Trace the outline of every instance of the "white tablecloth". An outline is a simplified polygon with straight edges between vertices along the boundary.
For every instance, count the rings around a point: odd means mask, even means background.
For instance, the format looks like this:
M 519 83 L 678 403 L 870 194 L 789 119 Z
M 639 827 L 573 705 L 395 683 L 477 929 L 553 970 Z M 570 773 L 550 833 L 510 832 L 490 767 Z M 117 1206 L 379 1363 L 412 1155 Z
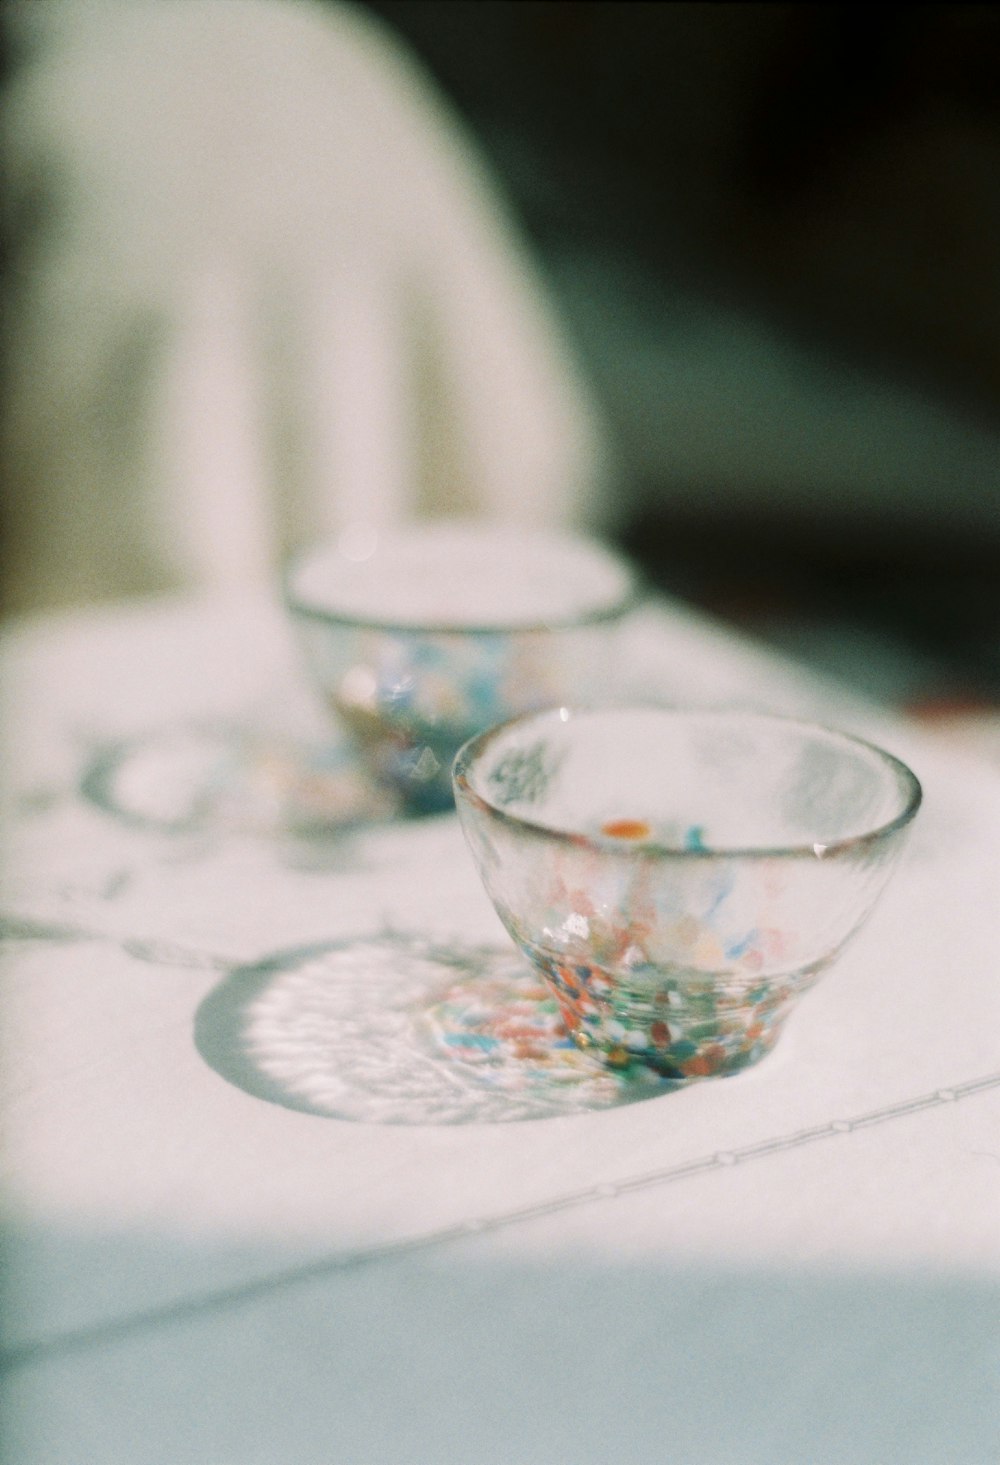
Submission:
M 279 610 L 264 601 L 161 603 L 27 623 L 7 632 L 4 668 L 3 1094 L 8 1454 L 17 1465 L 310 1465 L 314 1462 L 541 1465 L 655 1458 L 711 1465 L 799 1462 L 985 1465 L 1000 1458 L 1000 997 L 996 953 L 1000 882 L 1000 777 L 984 763 L 939 745 L 673 604 L 648 608 L 627 632 L 625 679 L 646 697 L 807 713 L 872 736 L 911 762 L 926 798 L 901 868 L 863 934 L 804 1002 L 772 1057 L 739 1077 L 528 1122 L 379 1122 L 296 1107 L 214 1058 L 197 1024 L 227 1008 L 234 971 L 296 947 L 403 932 L 436 941 L 506 944 L 450 816 L 305 842 L 214 825 L 177 832 L 125 824 L 79 794 L 80 773 L 103 745 L 217 718 L 307 736 L 320 727 Z

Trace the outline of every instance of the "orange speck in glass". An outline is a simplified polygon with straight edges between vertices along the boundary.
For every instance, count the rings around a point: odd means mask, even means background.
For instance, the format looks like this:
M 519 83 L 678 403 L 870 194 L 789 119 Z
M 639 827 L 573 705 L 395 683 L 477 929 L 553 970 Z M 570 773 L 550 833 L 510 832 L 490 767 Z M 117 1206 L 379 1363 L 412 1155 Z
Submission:
M 610 820 L 601 826 L 601 832 L 610 837 L 628 840 L 643 840 L 649 838 L 652 832 L 649 824 L 641 820 L 629 819 Z
M 719 1045 L 712 1045 L 685 1062 L 681 1066 L 681 1071 L 685 1076 L 694 1077 L 709 1077 L 717 1071 L 725 1056 L 724 1051 Z

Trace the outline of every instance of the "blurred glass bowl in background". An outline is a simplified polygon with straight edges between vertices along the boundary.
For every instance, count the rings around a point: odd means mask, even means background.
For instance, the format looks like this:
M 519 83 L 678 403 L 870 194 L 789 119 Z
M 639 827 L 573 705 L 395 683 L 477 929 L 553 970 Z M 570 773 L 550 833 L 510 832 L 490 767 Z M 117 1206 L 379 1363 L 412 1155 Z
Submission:
M 285 581 L 285 597 L 316 685 L 370 774 L 396 791 L 409 811 L 428 812 L 452 807 L 451 763 L 459 747 L 474 733 L 522 712 L 566 702 L 587 703 L 606 700 L 614 686 L 616 630 L 637 599 L 636 580 L 628 563 L 605 546 L 577 535 L 441 520 L 380 533 L 355 533 L 306 553 L 293 564 Z

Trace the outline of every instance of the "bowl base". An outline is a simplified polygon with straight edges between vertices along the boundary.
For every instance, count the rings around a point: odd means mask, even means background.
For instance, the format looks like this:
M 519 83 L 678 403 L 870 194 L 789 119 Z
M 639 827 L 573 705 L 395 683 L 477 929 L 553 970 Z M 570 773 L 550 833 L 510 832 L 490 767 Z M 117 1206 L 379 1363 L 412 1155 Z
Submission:
M 624 1073 L 639 1067 L 650 1069 L 660 1077 L 680 1085 L 693 1083 L 708 1078 L 732 1076 L 756 1065 L 773 1052 L 784 1023 L 772 1025 L 768 1032 L 751 1045 L 727 1054 L 721 1044 L 710 1044 L 688 1056 L 671 1057 L 649 1049 L 634 1050 L 619 1044 L 603 1047 L 578 1026 L 571 1028 L 566 1008 L 562 1008 L 563 1020 L 574 1042 L 582 1051 L 599 1058 L 612 1069 Z
M 600 1056 L 609 1067 L 625 1071 L 639 1064 L 676 1083 L 734 1074 L 753 1066 L 771 1052 L 798 997 L 817 979 L 818 968 L 749 981 L 691 972 L 661 972 L 654 983 L 564 956 L 556 957 L 523 941 L 521 945 L 556 997 L 567 1032 L 581 1050 Z

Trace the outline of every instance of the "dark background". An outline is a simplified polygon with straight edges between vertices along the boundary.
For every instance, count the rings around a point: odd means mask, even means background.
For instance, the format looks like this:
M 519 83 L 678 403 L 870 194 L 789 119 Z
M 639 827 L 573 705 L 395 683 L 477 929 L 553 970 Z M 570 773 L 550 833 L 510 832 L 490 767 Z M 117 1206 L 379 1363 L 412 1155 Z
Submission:
M 610 428 L 622 468 L 608 525 L 656 582 L 790 650 L 896 700 L 942 697 L 1000 700 L 1000 7 L 992 5 L 887 5 L 640 3 L 624 0 L 356 0 L 403 38 L 471 129 L 522 221 Z M 32 235 L 28 220 L 0 217 L 0 279 L 9 239 Z M 17 68 L 8 30 L 0 26 L 0 82 Z
M 838 464 L 828 463 L 822 490 L 807 480 L 775 492 L 713 494 L 712 478 L 680 485 L 652 462 L 625 456 L 629 509 L 619 534 L 658 582 L 780 640 L 812 627 L 812 650 L 836 645 L 838 629 L 873 655 L 853 658 L 859 680 L 912 680 L 916 691 L 1000 692 L 1000 12 L 993 5 L 674 4 L 560 0 L 377 0 L 367 6 L 405 37 L 478 136 L 560 292 L 560 260 L 585 258 L 605 287 L 603 331 L 620 352 L 629 350 L 627 312 L 615 313 L 615 281 L 630 280 L 632 316 L 666 292 L 699 302 L 723 322 L 732 311 L 829 363 L 833 375 L 861 368 L 871 382 L 908 395 L 914 413 L 945 414 L 957 436 L 997 446 L 996 472 L 969 486 L 959 507 L 953 484 L 901 497 L 872 485 L 862 514 L 836 512 Z M 585 364 L 613 407 L 615 383 L 592 323 L 576 337 Z M 571 333 L 576 329 L 572 297 L 562 301 Z M 843 505 L 853 498 L 844 467 Z

